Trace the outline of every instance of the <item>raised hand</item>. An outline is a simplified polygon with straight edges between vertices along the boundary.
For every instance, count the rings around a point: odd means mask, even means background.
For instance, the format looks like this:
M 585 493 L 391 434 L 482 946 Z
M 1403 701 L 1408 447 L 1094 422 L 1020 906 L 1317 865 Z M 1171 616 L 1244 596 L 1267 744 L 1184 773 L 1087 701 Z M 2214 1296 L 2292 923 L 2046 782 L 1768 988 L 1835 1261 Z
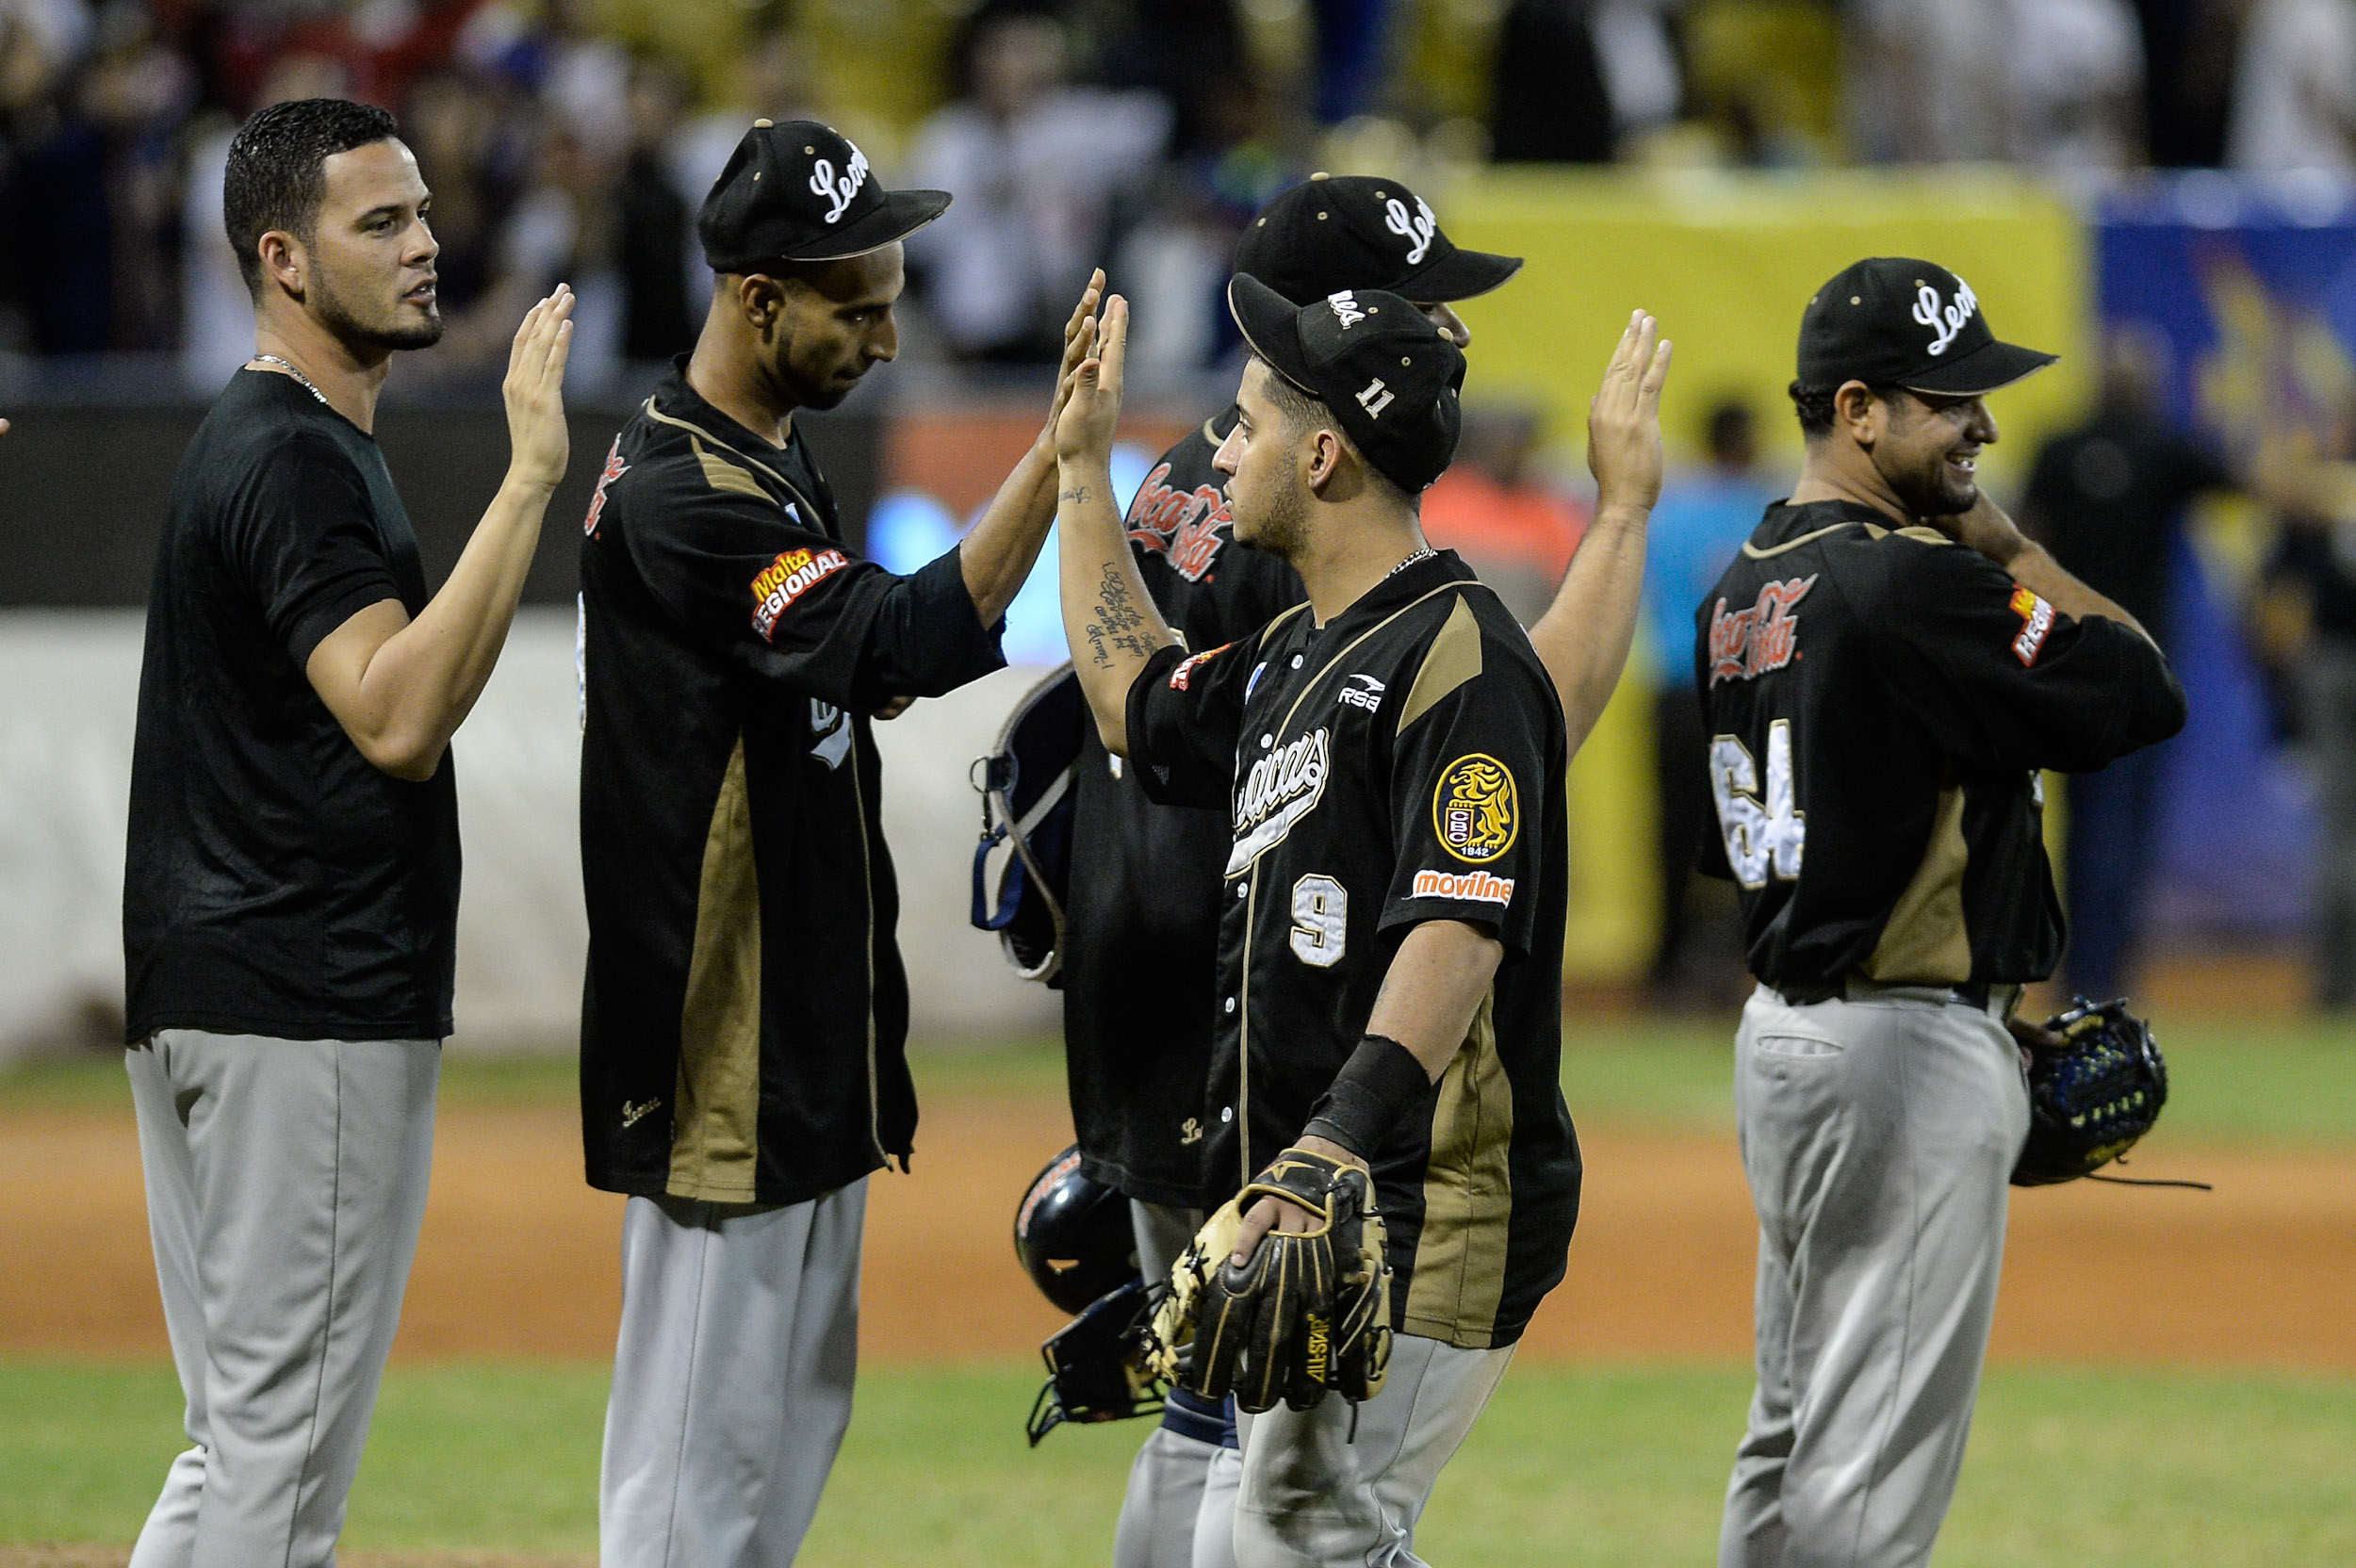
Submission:
M 1072 387 L 1055 422 L 1055 449 L 1058 459 L 1108 458 L 1119 418 L 1123 386 L 1129 306 L 1122 295 L 1108 296 L 1101 318 L 1087 321 L 1074 346 L 1085 351 L 1071 375 Z
M 511 478 L 551 492 L 562 480 L 568 462 L 568 432 L 562 400 L 562 384 L 573 333 L 571 315 L 577 299 L 567 285 L 563 284 L 528 312 L 515 335 L 502 391 L 511 435 Z
M 1619 506 L 1648 512 L 1658 498 L 1662 485 L 1663 459 L 1659 416 L 1660 399 L 1672 352 L 1671 343 L 1658 339 L 1659 323 L 1646 311 L 1635 311 L 1607 368 L 1600 388 L 1590 403 L 1588 455 L 1590 468 L 1598 482 L 1598 509 Z
M 1052 446 L 1063 408 L 1069 398 L 1074 374 L 1093 344 L 1093 330 L 1105 282 L 1105 275 L 1101 269 L 1095 270 L 1067 323 L 1064 351 L 1047 420 L 1042 431 L 1042 439 Z

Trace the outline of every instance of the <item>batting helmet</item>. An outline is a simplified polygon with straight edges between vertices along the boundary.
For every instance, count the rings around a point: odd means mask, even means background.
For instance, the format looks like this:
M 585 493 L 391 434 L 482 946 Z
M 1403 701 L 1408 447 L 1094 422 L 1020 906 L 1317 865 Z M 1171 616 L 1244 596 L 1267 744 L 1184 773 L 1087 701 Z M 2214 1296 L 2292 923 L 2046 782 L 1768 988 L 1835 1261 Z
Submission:
M 1129 1202 L 1116 1190 L 1081 1173 L 1077 1145 L 1056 1155 L 1027 1188 L 1014 1220 L 1014 1244 L 1021 1265 L 1049 1301 L 1064 1312 L 1076 1315 L 1138 1273 Z

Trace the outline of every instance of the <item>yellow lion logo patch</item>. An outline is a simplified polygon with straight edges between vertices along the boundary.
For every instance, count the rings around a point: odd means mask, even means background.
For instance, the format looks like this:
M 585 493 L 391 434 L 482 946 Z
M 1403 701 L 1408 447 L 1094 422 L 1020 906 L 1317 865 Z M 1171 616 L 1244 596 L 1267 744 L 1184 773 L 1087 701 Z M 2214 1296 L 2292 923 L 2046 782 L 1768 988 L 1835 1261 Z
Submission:
M 1433 796 L 1433 831 L 1448 851 L 1462 860 L 1478 864 L 1492 861 L 1509 850 L 1517 836 L 1518 817 L 1515 783 L 1508 767 L 1486 754 L 1471 754 L 1456 760 L 1441 775 Z

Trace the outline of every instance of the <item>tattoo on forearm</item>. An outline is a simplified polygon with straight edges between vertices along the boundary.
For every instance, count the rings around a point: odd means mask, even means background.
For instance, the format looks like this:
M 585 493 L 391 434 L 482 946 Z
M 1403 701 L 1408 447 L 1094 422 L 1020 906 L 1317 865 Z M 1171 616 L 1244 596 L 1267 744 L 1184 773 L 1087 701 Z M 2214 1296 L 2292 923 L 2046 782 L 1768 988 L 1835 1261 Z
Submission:
M 1138 606 L 1119 563 L 1108 563 L 1104 569 L 1094 618 L 1080 629 L 1093 663 L 1100 668 L 1112 666 L 1117 653 L 1140 662 L 1152 657 L 1159 645 L 1157 640 L 1146 633 L 1147 615 Z
M 1146 624 L 1145 615 L 1136 605 L 1120 563 L 1110 563 L 1105 565 L 1100 589 L 1099 612 L 1107 629 L 1116 632 L 1135 631 Z
M 1091 488 L 1087 485 L 1078 485 L 1062 490 L 1059 494 L 1059 501 L 1084 505 L 1091 498 Z

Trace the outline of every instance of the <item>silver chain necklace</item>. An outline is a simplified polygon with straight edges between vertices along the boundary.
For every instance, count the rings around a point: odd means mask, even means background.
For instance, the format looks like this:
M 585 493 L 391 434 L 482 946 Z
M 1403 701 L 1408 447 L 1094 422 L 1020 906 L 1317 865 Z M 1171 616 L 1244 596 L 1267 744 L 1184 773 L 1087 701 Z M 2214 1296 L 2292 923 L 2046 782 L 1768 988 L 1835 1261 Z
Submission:
M 1432 547 L 1425 546 L 1403 559 L 1392 567 L 1385 575 L 1385 580 L 1415 564 L 1436 556 L 1437 552 Z
M 298 368 L 282 357 L 268 352 L 257 352 L 251 356 L 252 361 L 276 366 L 290 375 L 303 386 L 323 405 L 333 408 L 333 404 L 314 383 Z

